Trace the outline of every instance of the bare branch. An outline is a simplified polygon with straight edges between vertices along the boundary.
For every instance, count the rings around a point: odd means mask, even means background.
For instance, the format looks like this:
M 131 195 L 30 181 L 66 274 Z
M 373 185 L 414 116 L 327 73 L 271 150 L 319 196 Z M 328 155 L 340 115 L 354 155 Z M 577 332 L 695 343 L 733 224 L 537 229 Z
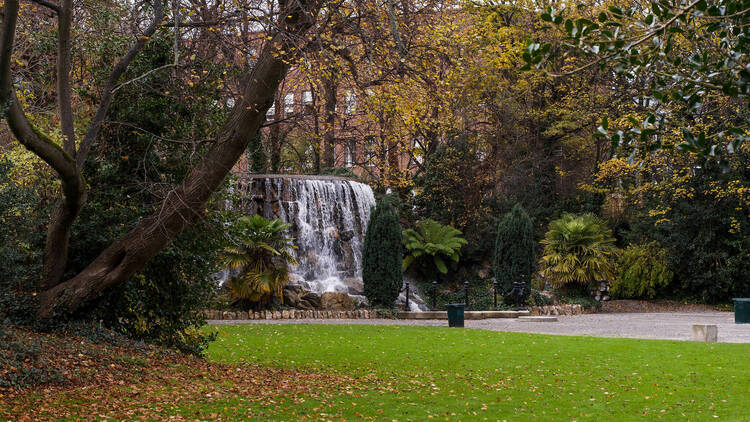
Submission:
M 92 144 L 96 138 L 103 123 L 112 100 L 117 82 L 127 69 L 135 57 L 154 33 L 164 19 L 164 7 L 163 0 L 154 0 L 154 16 L 153 20 L 142 35 L 136 41 L 130 49 L 120 60 L 114 67 L 110 73 L 105 84 L 104 89 L 100 103 L 87 131 L 84 138 L 81 142 L 76 157 L 78 169 L 82 169 Z
M 4 7 L 4 18 L 0 43 L 0 104 L 2 104 L 3 117 L 7 119 L 9 127 L 18 141 L 28 149 L 36 154 L 51 166 L 63 179 L 73 177 L 75 173 L 72 156 L 66 153 L 49 138 L 31 124 L 21 107 L 11 84 L 12 78 L 10 66 L 14 43 L 19 4 L 18 0 L 6 0 Z
M 64 151 L 74 157 L 76 156 L 75 140 L 75 132 L 73 121 L 72 102 L 70 80 L 71 52 L 72 0 L 62 0 L 60 11 L 58 14 L 58 44 L 57 69 L 57 98 L 58 108 L 60 115 L 60 121 L 63 138 L 62 142 Z
M 114 93 L 124 86 L 142 79 L 146 77 L 151 74 L 167 68 L 175 67 L 177 63 L 171 63 L 153 69 L 149 71 L 134 78 L 124 82 L 118 85 L 111 90 L 112 93 Z
M 57 5 L 47 1 L 43 0 L 30 0 L 30 1 L 39 5 L 50 9 L 56 13 L 59 14 L 61 13 L 61 8 Z

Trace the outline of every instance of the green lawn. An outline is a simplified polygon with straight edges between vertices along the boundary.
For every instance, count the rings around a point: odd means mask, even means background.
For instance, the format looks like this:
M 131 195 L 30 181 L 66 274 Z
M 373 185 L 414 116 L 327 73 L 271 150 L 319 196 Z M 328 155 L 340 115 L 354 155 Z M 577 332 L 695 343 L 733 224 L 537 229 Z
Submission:
M 239 396 L 211 402 L 211 409 L 200 409 L 202 414 L 214 413 L 225 418 L 259 418 L 279 420 L 372 418 L 381 420 L 546 420 L 550 421 L 615 420 L 721 420 L 750 421 L 750 382 L 749 345 L 689 343 L 685 342 L 553 336 L 449 328 L 345 325 L 237 325 L 208 327 L 219 334 L 207 353 L 210 360 L 223 363 L 252 363 L 276 368 L 300 370 L 300 374 L 325 372 L 345 380 L 329 387 L 319 386 L 304 394 L 284 395 L 243 405 Z M 197 409 L 183 409 L 192 414 Z

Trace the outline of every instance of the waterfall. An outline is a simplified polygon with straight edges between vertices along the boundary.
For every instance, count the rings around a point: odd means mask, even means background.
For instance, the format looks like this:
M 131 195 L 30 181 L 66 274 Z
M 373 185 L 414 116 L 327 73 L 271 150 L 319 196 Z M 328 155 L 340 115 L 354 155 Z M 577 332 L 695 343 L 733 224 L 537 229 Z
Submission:
M 362 245 L 371 207 L 376 204 L 372 189 L 368 185 L 343 178 L 328 176 L 270 175 L 248 175 L 240 179 L 235 191 L 240 197 L 240 207 L 248 214 L 260 214 L 269 219 L 280 219 L 290 225 L 287 235 L 294 238 L 297 248 L 293 252 L 299 264 L 291 268 L 290 282 L 301 285 L 306 290 L 316 292 L 345 292 L 355 297 L 364 294 L 361 276 L 362 264 Z

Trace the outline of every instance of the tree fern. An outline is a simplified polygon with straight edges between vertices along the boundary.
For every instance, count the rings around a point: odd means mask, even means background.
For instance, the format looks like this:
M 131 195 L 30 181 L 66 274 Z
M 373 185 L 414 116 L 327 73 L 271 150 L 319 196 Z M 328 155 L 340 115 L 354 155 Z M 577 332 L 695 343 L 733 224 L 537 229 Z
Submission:
M 450 226 L 443 225 L 433 220 L 428 219 L 417 223 L 417 230 L 409 229 L 403 231 L 404 245 L 408 252 L 402 263 L 404 271 L 414 263 L 418 262 L 429 267 L 432 266 L 444 275 L 448 272 L 447 260 L 459 262 L 461 247 L 467 243 L 463 236 L 461 231 Z

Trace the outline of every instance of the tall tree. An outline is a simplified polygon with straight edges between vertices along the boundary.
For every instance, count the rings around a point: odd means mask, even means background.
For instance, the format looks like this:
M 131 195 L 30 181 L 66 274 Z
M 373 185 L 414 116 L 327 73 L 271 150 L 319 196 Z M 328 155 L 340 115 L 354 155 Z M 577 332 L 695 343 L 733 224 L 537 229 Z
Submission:
M 85 202 L 86 188 L 81 170 L 101 127 L 122 75 L 147 41 L 165 21 L 165 3 L 160 0 L 151 2 L 152 19 L 142 32 L 134 34 L 135 41 L 129 50 L 114 66 L 105 80 L 98 107 L 76 149 L 75 132 L 70 130 L 72 120 L 70 83 L 58 81 L 56 100 L 59 105 L 59 117 L 63 134 L 62 147 L 33 125 L 19 101 L 13 83 L 12 58 L 20 7 L 17 0 L 4 1 L 0 45 L 0 100 L 3 116 L 16 139 L 50 165 L 60 177 L 62 197 L 59 205 L 51 216 L 48 228 L 44 276 L 39 286 L 41 291 L 39 317 L 50 318 L 57 312 L 71 312 L 110 287 L 122 283 L 164 247 L 185 227 L 201 217 L 206 203 L 227 175 L 265 119 L 265 113 L 272 103 L 276 89 L 299 50 L 298 40 L 313 26 L 320 2 L 279 2 L 277 11 L 268 18 L 273 27 L 248 78 L 249 82 L 228 119 L 219 131 L 213 144 L 177 187 L 168 194 L 156 213 L 143 220 L 128 233 L 107 248 L 83 270 L 71 279 L 62 282 L 66 261 L 71 227 Z M 70 78 L 71 23 L 73 12 L 73 1 L 64 1 L 58 6 L 49 4 L 58 16 L 58 42 L 57 79 Z M 175 27 L 180 25 L 176 14 L 173 18 Z
M 495 277 L 502 291 L 507 292 L 511 290 L 514 282 L 523 282 L 530 283 L 532 274 L 535 268 L 533 225 L 531 219 L 522 207 L 518 204 L 513 207 L 512 211 L 506 214 L 498 225 L 494 256 L 494 271 Z

